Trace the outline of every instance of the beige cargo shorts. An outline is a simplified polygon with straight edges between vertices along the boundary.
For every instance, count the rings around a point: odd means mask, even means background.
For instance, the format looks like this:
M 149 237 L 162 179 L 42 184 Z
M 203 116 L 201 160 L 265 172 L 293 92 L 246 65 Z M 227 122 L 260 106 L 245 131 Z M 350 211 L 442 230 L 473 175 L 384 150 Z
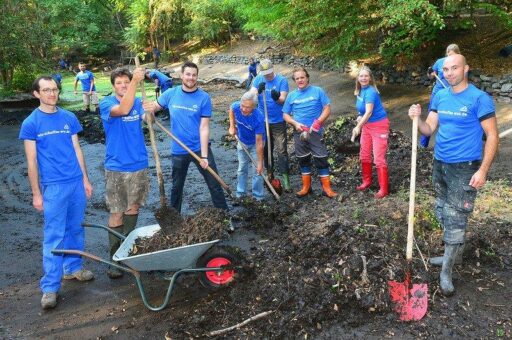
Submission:
M 120 172 L 105 170 L 106 192 L 105 194 L 107 207 L 109 208 L 110 213 L 118 213 L 126 211 L 131 206 L 135 204 L 142 206 L 144 205 L 149 191 L 149 182 L 148 169 L 143 169 L 136 172 Z

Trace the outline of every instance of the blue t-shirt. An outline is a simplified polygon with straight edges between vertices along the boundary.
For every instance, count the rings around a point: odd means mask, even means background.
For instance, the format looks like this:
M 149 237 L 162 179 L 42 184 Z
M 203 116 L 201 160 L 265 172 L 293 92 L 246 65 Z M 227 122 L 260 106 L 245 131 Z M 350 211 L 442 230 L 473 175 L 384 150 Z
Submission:
M 140 98 L 136 98 L 133 106 L 128 115 L 124 116 L 110 116 L 111 108 L 121 103 L 114 95 L 103 98 L 100 103 L 100 113 L 106 138 L 105 169 L 112 171 L 123 172 L 133 172 L 148 168 L 148 157 L 141 125 L 143 117 L 143 110 Z
M 94 79 L 93 73 L 87 70 L 83 71 L 85 72 L 79 72 L 76 76 L 76 80 L 80 80 L 83 92 L 89 92 L 91 87 L 91 84 Z M 92 91 L 96 91 L 96 88 L 94 84 L 92 90 Z
M 252 87 L 258 89 L 260 83 L 265 82 L 266 86 L 265 91 L 269 123 L 278 123 L 284 121 L 282 107 L 283 109 L 283 105 L 276 103 L 271 97 L 271 91 L 275 90 L 280 93 L 281 92 L 289 92 L 289 87 L 286 78 L 281 75 L 276 74 L 272 81 L 267 81 L 263 75 L 259 75 L 254 79 Z M 259 104 L 258 106 L 263 112 L 264 108 L 263 98 L 263 94 L 259 94 Z
M 434 157 L 438 160 L 448 163 L 456 163 L 477 160 L 481 160 L 482 156 L 482 142 L 483 130 L 481 126 L 481 120 L 493 115 L 495 111 L 495 106 L 491 97 L 486 93 L 480 90 L 470 83 L 468 88 L 459 93 L 453 93 L 451 88 L 440 90 L 434 97 L 432 104 L 432 110 L 438 113 L 438 130 L 436 138 Z
M 199 129 L 202 118 L 212 118 L 212 106 L 210 96 L 203 90 L 199 88 L 193 92 L 184 92 L 181 86 L 167 90 L 157 100 L 158 104 L 164 109 L 169 109 L 170 117 L 171 132 L 189 148 L 195 153 L 201 150 Z M 187 154 L 189 153 L 181 147 L 178 143 L 171 141 L 171 153 L 176 155 Z
M 23 121 L 18 139 L 25 140 L 31 140 L 36 142 L 37 160 L 40 179 L 40 183 L 44 185 L 53 184 L 62 184 L 71 182 L 81 178 L 83 176 L 72 141 L 72 136 L 83 130 L 75 114 L 57 107 L 57 112 L 53 113 L 46 113 L 37 108 Z
M 437 60 L 432 67 L 432 68 L 437 74 L 442 83 L 436 78 L 436 81 L 433 89 L 433 93 L 438 93 L 436 92 L 446 87 L 450 87 L 450 86 L 446 79 L 444 78 L 443 67 L 446 57 L 444 57 Z M 445 86 L 442 85 L 444 84 Z
M 167 89 L 172 88 L 173 83 L 172 79 L 167 76 L 163 73 L 157 70 L 153 70 L 149 73 L 149 77 L 154 80 L 157 79 L 158 81 L 158 85 L 161 89 L 162 92 L 166 91 Z
M 311 126 L 314 120 L 320 117 L 324 107 L 330 104 L 330 100 L 322 88 L 310 85 L 303 90 L 297 89 L 291 92 L 287 97 L 283 107 L 283 113 L 289 114 L 294 116 L 294 120 L 306 126 Z
M 366 104 L 374 104 L 373 110 L 368 122 L 376 122 L 385 119 L 387 116 L 386 112 L 382 104 L 381 99 L 379 94 L 373 86 L 368 86 L 361 89 L 360 94 L 356 98 L 356 107 L 359 116 L 363 116 L 366 111 Z
M 256 107 L 251 113 L 252 114 L 246 116 L 242 114 L 239 101 L 232 103 L 231 108 L 233 111 L 237 127 L 237 135 L 241 142 L 245 144 L 250 146 L 256 144 L 256 135 L 259 134 L 265 139 L 265 127 L 264 116 L 262 112 Z

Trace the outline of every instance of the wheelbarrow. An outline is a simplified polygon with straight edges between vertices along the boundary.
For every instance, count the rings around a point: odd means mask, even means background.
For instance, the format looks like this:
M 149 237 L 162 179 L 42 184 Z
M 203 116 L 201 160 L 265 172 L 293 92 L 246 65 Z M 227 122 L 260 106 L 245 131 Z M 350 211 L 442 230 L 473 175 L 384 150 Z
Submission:
M 129 255 L 137 238 L 152 237 L 161 227 L 157 224 L 137 228 L 125 236 L 112 229 L 102 225 L 83 223 L 84 227 L 104 229 L 119 238 L 122 242 L 120 246 L 110 261 L 89 253 L 77 250 L 53 249 L 52 254 L 70 254 L 82 256 L 117 268 L 134 276 L 144 304 L 147 308 L 153 311 L 159 311 L 165 308 L 168 304 L 176 282 L 180 275 L 193 273 L 198 274 L 200 283 L 207 288 L 219 288 L 230 284 L 235 278 L 237 261 L 235 256 L 225 249 L 217 247 L 211 248 L 221 240 L 216 240 L 157 251 L 149 253 L 131 256 Z M 170 282 L 164 300 L 160 306 L 154 306 L 148 303 L 141 278 L 141 272 L 150 272 L 152 271 L 161 272 L 163 279 Z M 170 276 L 169 272 L 174 273 Z

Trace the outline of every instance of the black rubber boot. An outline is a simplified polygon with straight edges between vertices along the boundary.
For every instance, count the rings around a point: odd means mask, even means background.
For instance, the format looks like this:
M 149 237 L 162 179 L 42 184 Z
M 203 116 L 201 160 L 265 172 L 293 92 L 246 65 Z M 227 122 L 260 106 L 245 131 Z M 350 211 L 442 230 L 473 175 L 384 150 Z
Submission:
M 455 263 L 455 258 L 457 254 L 458 250 L 461 246 L 461 244 L 452 245 L 448 244 L 445 244 L 445 252 L 444 252 L 442 268 L 440 275 L 440 285 L 441 291 L 444 296 L 450 296 L 454 294 L 455 290 L 452 281 L 452 270 Z
M 463 244 L 461 244 L 457 252 L 455 259 L 455 265 L 459 265 L 463 263 L 462 258 L 463 254 L 465 245 Z M 433 257 L 429 259 L 429 263 L 434 266 L 441 267 L 443 263 L 443 256 L 436 256 L 438 257 Z

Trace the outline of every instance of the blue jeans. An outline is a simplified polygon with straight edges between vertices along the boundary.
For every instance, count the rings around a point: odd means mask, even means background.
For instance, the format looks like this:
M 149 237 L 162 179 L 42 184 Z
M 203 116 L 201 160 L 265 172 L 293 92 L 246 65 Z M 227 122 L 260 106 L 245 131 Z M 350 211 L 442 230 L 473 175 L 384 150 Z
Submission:
M 193 162 L 203 177 L 209 189 L 213 204 L 217 208 L 224 209 L 228 209 L 223 190 L 217 181 L 207 170 L 203 169 L 197 161 L 189 154 L 172 155 L 172 185 L 170 198 L 171 206 L 179 212 L 181 212 L 183 193 L 183 189 L 189 166 L 190 163 Z M 217 173 L 218 173 L 211 148 L 208 148 L 208 158 L 209 166 Z M 200 151 L 195 153 L 200 157 Z
M 469 185 L 470 180 L 473 175 L 480 168 L 480 161 L 476 161 L 456 163 L 445 163 L 438 160 L 434 159 L 433 176 L 433 180 L 435 195 L 435 213 L 444 230 L 444 234 L 443 239 L 446 244 L 460 244 L 464 243 L 464 237 L 468 218 L 474 207 L 474 203 L 477 194 L 477 190 Z
M 60 288 L 63 274 L 72 274 L 82 268 L 82 260 L 81 256 L 75 255 L 55 255 L 50 252 L 54 249 L 70 249 L 83 251 L 85 239 L 84 230 L 81 224 L 84 218 L 86 205 L 86 200 L 83 182 L 82 178 L 69 183 L 45 185 L 42 186 L 44 214 L 43 265 L 44 274 L 40 281 L 40 287 L 43 293 L 58 292 Z
M 239 162 L 237 174 L 237 189 L 236 196 L 241 197 L 246 196 L 247 181 L 249 169 L 249 167 L 252 163 L 249 157 L 238 142 L 237 146 L 238 162 Z M 253 165 L 254 172 L 252 178 L 252 195 L 256 200 L 260 200 L 264 198 L 263 178 L 255 172 L 256 170 Z M 247 145 L 246 146 L 254 160 L 257 160 L 256 145 Z

